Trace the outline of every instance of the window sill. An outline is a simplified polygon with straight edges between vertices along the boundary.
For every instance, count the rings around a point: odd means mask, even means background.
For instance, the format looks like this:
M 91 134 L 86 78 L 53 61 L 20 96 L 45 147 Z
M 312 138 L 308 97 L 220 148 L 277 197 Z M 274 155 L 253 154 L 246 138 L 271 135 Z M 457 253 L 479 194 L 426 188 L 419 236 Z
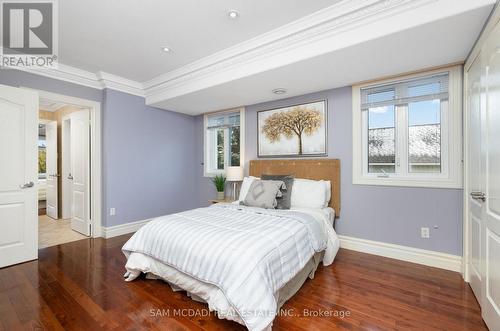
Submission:
M 224 175 L 225 173 L 224 169 L 219 171 L 214 171 L 208 172 L 204 172 L 204 177 L 211 178 L 212 178 L 218 175 Z
M 353 185 L 388 186 L 409 187 L 430 188 L 463 189 L 462 182 L 459 180 L 453 180 L 448 178 L 438 179 L 440 178 L 432 179 L 425 179 L 403 178 L 384 178 L 364 177 L 359 178 L 353 178 Z

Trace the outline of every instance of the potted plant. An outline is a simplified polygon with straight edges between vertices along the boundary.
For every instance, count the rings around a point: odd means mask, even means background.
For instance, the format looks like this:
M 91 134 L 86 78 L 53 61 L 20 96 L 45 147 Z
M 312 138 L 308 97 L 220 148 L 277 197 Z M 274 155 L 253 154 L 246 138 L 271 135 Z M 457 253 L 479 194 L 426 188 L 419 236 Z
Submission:
M 226 178 L 224 175 L 220 174 L 221 175 L 216 175 L 216 176 L 212 178 L 212 182 L 213 182 L 216 188 L 217 192 L 217 199 L 219 200 L 223 200 L 225 197 L 225 193 L 224 193 Z

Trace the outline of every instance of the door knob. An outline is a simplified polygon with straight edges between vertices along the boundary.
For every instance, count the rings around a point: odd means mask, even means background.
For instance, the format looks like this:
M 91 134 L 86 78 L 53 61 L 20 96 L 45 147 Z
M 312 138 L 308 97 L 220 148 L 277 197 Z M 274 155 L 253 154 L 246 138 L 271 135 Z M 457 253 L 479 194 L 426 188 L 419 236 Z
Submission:
M 476 200 L 480 200 L 484 202 L 486 199 L 485 193 L 477 191 L 474 191 L 470 193 L 471 197 Z
M 23 189 L 30 188 L 34 186 L 34 183 L 31 181 L 22 185 L 20 185 L 20 188 Z
M 70 174 L 72 173 L 70 173 L 67 178 L 67 179 L 72 180 L 73 180 L 73 176 Z

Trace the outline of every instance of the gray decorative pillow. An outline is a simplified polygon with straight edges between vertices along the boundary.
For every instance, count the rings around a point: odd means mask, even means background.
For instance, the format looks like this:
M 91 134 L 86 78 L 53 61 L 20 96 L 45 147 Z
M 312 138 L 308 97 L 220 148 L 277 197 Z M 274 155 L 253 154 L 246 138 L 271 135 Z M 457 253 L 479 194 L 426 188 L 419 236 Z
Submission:
M 261 176 L 261 180 L 275 180 L 282 181 L 286 184 L 286 189 L 281 189 L 282 197 L 277 198 L 277 205 L 276 209 L 290 209 L 291 205 L 291 194 L 294 181 L 294 175 L 267 175 L 265 174 Z
M 243 205 L 263 208 L 270 209 L 274 209 L 277 204 L 276 198 L 282 196 L 280 189 L 287 187 L 283 181 L 265 180 L 254 180 L 250 186 L 249 190 L 243 201 L 240 203 Z

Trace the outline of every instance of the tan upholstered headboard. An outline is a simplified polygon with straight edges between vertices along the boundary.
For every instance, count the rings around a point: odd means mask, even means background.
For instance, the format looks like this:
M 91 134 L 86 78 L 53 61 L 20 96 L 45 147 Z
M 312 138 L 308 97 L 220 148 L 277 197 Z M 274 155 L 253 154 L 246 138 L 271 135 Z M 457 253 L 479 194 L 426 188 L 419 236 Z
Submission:
M 336 159 L 293 159 L 289 160 L 250 160 L 249 175 L 252 176 L 259 177 L 264 174 L 281 175 L 293 175 L 297 178 L 300 178 L 316 180 L 328 180 L 331 182 L 332 198 L 330 201 L 329 206 L 334 208 L 336 217 L 340 216 L 340 160 Z

